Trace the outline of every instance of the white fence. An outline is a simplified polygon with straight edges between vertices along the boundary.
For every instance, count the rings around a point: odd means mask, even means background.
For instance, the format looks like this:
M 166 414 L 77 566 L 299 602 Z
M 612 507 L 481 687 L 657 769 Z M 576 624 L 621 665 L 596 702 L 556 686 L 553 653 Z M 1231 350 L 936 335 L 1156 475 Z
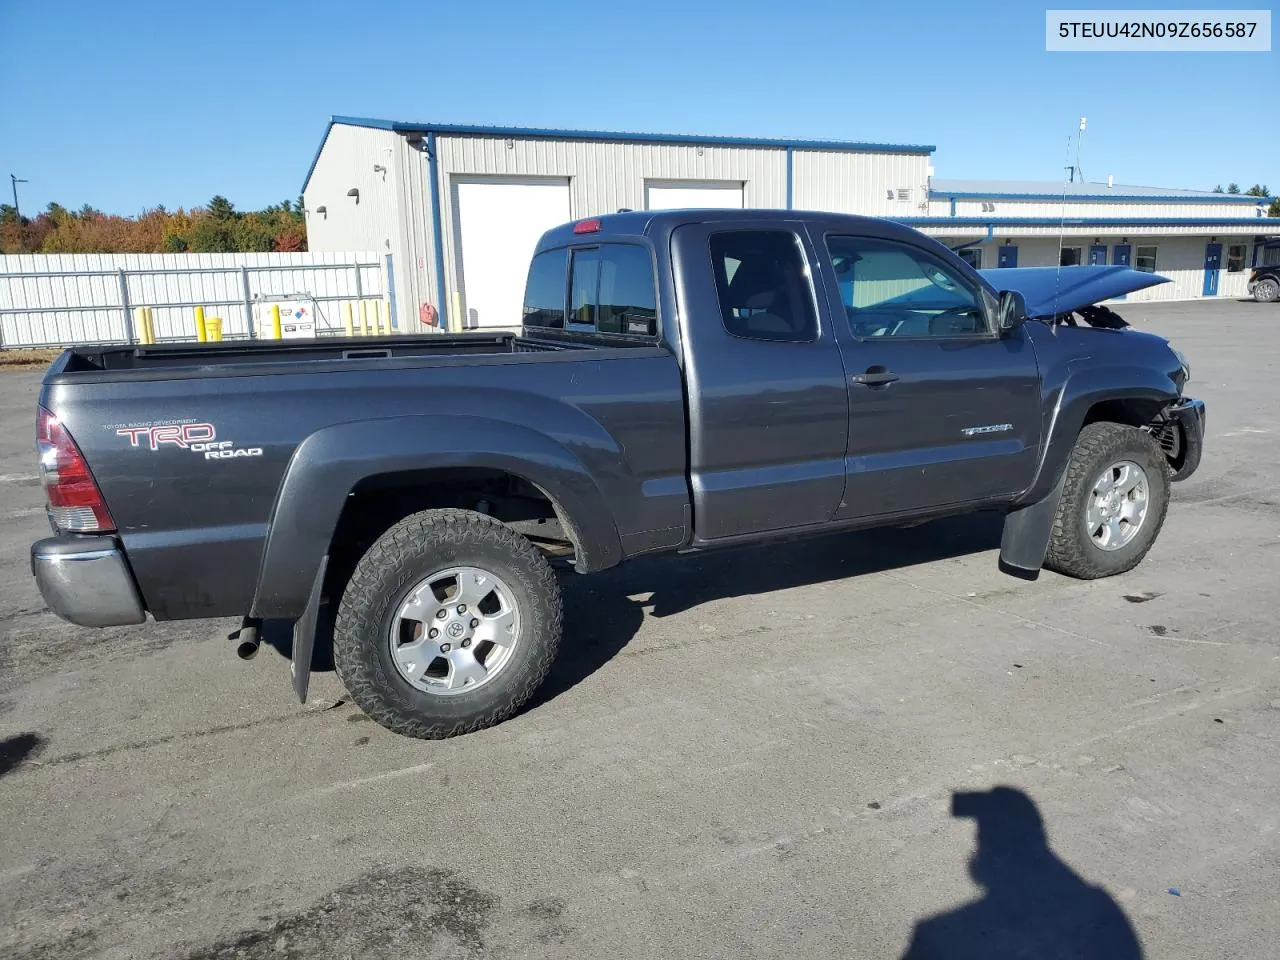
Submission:
M 315 298 L 319 332 L 329 333 L 342 331 L 341 303 L 369 299 L 394 300 L 390 256 L 367 252 L 337 253 L 69 254 L 0 256 L 0 347 L 139 342 L 134 320 L 136 307 L 153 307 L 156 339 L 160 342 L 195 339 L 194 307 L 203 306 L 208 316 L 222 317 L 224 336 L 231 339 L 252 337 L 254 300 L 299 295 Z

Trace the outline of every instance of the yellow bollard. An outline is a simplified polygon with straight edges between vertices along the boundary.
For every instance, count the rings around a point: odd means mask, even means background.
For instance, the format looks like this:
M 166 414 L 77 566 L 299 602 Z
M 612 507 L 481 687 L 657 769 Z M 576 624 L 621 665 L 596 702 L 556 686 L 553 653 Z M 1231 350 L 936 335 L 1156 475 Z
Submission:
M 273 304 L 272 309 L 272 339 L 278 340 L 282 339 L 281 312 L 278 304 Z
M 145 307 L 145 326 L 147 338 L 147 343 L 153 345 L 156 343 L 156 330 L 154 320 L 154 309 L 149 306 Z
M 380 302 L 374 299 L 370 304 L 371 320 L 374 336 L 381 336 L 381 319 Z
M 358 303 L 359 323 L 359 333 L 362 337 L 368 335 L 367 318 L 367 303 L 363 300 Z
M 455 291 L 452 296 L 453 306 L 454 308 L 446 332 L 455 328 L 460 331 L 467 329 L 463 309 L 463 302 L 461 292 Z
M 344 329 L 344 335 L 351 338 L 354 334 L 352 308 L 349 302 L 342 303 L 342 310 Z
M 203 306 L 198 306 L 194 309 L 196 334 L 198 342 L 207 342 L 207 333 L 205 325 L 205 311 Z
M 146 324 L 145 320 L 146 314 L 146 308 L 140 306 L 135 309 L 135 333 L 139 343 L 144 345 L 149 343 L 146 332 Z
M 205 324 L 207 340 L 211 342 L 220 342 L 222 339 L 222 318 L 213 317 L 206 319 Z

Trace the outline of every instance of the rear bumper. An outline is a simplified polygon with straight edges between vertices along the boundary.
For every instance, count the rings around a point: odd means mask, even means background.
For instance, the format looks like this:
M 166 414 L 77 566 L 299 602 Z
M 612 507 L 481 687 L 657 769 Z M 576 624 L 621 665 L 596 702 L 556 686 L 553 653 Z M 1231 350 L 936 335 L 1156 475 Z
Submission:
M 1200 400 L 1189 398 L 1181 398 L 1164 410 L 1164 415 L 1171 420 L 1175 421 L 1181 429 L 1183 448 L 1177 462 L 1171 464 L 1173 471 L 1172 479 L 1176 482 L 1186 479 L 1192 475 L 1198 467 L 1202 456 L 1205 431 L 1206 412 L 1204 402 Z
M 116 541 L 109 537 L 74 537 L 58 536 L 36 542 L 31 548 L 31 567 L 41 593 L 50 610 L 63 619 L 82 626 L 101 627 L 145 622 L 145 610 L 124 554 Z

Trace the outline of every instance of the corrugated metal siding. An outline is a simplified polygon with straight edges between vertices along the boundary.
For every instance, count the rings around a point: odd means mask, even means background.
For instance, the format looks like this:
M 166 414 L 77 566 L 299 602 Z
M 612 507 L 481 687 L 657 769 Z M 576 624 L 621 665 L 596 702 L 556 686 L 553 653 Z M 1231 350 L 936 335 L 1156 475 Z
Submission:
M 157 339 L 193 339 L 193 306 L 204 305 L 208 316 L 222 317 L 225 337 L 248 336 L 243 266 L 248 269 L 248 298 L 304 293 L 317 298 L 321 321 L 341 328 L 340 301 L 357 299 L 356 266 L 359 262 L 360 292 L 366 299 L 384 297 L 383 258 L 372 252 L 310 252 L 304 253 L 180 254 L 69 254 L 0 256 L 0 274 L 20 276 L 0 276 L 0 344 L 7 346 L 57 345 L 98 342 L 124 342 L 129 328 L 121 305 L 121 274 L 123 270 L 130 307 L 153 306 Z
M 550 177 L 570 179 L 572 219 L 626 209 L 645 209 L 645 183 L 649 180 L 730 181 L 744 184 L 744 202 L 750 207 L 773 208 L 786 206 L 786 154 L 784 149 L 517 139 L 469 137 L 439 137 L 441 191 L 444 195 L 443 234 L 449 297 L 459 288 L 460 269 L 456 217 L 452 207 L 452 184 L 455 177 Z M 523 275 L 528 264 L 511 265 Z
M 1082 202 L 1068 199 L 1065 205 L 1066 217 L 1102 218 L 1131 217 L 1135 218 L 1234 219 L 1255 217 L 1256 208 L 1241 204 L 1179 203 L 1175 202 L 1102 201 Z M 1026 201 L 1002 199 L 986 201 L 995 210 L 983 211 L 984 200 L 961 200 L 955 202 L 955 216 L 962 217 L 1020 218 L 1037 217 L 1058 217 L 1063 214 L 1064 204 L 1060 201 Z M 952 216 L 949 199 L 935 199 L 930 201 L 930 216 Z
M 923 216 L 927 211 L 928 157 L 912 155 L 843 153 L 798 150 L 793 153 L 793 207 L 800 209 L 878 216 Z M 900 188 L 911 191 L 909 200 L 896 200 Z M 888 199 L 889 190 L 894 191 L 895 199 Z
M 1128 302 L 1201 299 L 1203 294 L 1205 246 L 1209 241 L 1209 235 L 1191 237 L 1145 236 L 1136 233 L 1123 235 L 1123 239 L 1132 246 L 1135 258 L 1139 246 L 1157 246 L 1156 272 L 1172 281 L 1128 295 Z M 1018 267 L 1053 266 L 1059 262 L 1059 244 L 1056 236 L 1051 238 L 1015 238 L 1013 242 L 1018 246 Z M 1217 234 L 1223 245 L 1223 269 L 1219 271 L 1219 291 L 1217 299 L 1247 296 L 1248 265 L 1252 256 L 1252 244 L 1242 238 L 1236 238 L 1236 242 L 1246 242 L 1245 270 L 1231 273 L 1225 269 L 1229 240 Z M 1082 257 L 1087 259 L 1089 245 L 1097 234 L 1084 237 L 1070 237 L 1065 245 L 1082 247 Z M 1109 259 L 1114 245 L 1121 241 L 1121 236 L 1101 235 L 1101 242 L 1107 244 Z M 984 253 L 984 262 L 988 267 L 996 265 L 994 249 Z M 998 234 L 996 240 L 982 246 L 992 248 L 1004 242 L 1004 237 Z M 959 242 L 961 238 L 948 234 L 941 242 Z
M 399 240 L 399 212 L 401 208 L 394 159 L 403 139 L 390 131 L 333 125 L 304 195 L 309 249 L 315 251 L 373 250 L 381 254 L 394 253 Z M 347 194 L 352 187 L 359 191 L 359 203 Z M 375 164 L 387 168 L 385 173 L 373 171 Z M 315 212 L 319 206 L 326 206 L 327 213 L 322 215 Z
M 1205 225 L 1195 224 L 1162 226 L 1155 228 L 1148 224 L 1134 224 L 1129 227 L 1108 225 L 1104 226 L 1074 223 L 1034 225 L 1003 225 L 993 219 L 994 233 L 997 238 L 1012 237 L 1057 237 L 1060 232 L 1069 237 L 1090 238 L 1097 236 L 1134 236 L 1144 233 L 1150 236 L 1154 228 L 1159 230 L 1159 236 L 1183 237 L 1215 235 L 1221 237 L 1250 237 L 1266 231 L 1265 226 L 1261 229 L 1248 225 Z M 915 227 L 930 236 L 969 239 L 986 237 L 987 225 L 951 225 L 939 223 Z

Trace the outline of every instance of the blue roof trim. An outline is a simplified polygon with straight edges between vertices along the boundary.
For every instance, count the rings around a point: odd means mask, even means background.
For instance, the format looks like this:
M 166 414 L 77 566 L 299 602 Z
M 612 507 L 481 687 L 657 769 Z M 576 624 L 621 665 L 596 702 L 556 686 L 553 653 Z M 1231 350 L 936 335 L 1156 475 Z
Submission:
M 1179 195 L 1175 193 L 1157 194 L 1075 194 L 1068 193 L 1066 197 L 1068 201 L 1078 201 L 1196 203 L 1252 203 L 1261 206 L 1269 202 L 1269 198 L 1230 194 L 1207 196 L 1200 194 Z M 963 191 L 929 190 L 929 199 L 1053 201 L 1063 201 L 1063 193 L 967 192 Z
M 886 218 L 910 226 L 992 226 L 998 232 L 1002 226 L 1057 226 L 1061 225 L 1110 226 L 1172 226 L 1176 225 L 1213 227 L 1221 226 L 1253 225 L 1263 229 L 1269 224 L 1280 226 L 1280 220 L 1262 217 L 1240 218 L 1145 218 L 1123 217 L 1100 218 L 1046 217 L 1014 218 L 968 217 L 930 217 Z
M 304 192 L 318 160 L 331 126 L 338 124 L 405 133 L 412 132 L 521 138 L 596 140 L 625 143 L 651 143 L 803 149 L 869 153 L 892 153 L 929 156 L 937 150 L 934 145 L 902 144 L 875 142 L 743 137 L 581 130 L 424 123 L 335 115 L 330 117 L 325 133 L 308 169 L 303 185 Z

